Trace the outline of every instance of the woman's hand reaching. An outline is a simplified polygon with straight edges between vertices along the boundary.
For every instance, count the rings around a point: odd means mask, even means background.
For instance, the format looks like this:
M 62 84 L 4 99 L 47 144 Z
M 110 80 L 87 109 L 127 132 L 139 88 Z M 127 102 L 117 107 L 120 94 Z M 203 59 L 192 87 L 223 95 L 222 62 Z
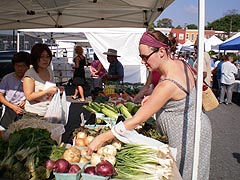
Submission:
M 99 148 L 103 146 L 104 143 L 113 138 L 114 138 L 114 136 L 111 130 L 108 131 L 99 135 L 94 138 L 92 142 L 88 145 L 88 147 L 87 151 L 90 156 L 93 152 L 94 152 L 98 150 Z
M 93 152 L 94 152 L 98 150 L 102 145 L 103 143 L 100 142 L 99 138 L 100 134 L 99 136 L 95 137 L 92 142 L 88 145 L 88 147 L 87 151 L 90 156 Z

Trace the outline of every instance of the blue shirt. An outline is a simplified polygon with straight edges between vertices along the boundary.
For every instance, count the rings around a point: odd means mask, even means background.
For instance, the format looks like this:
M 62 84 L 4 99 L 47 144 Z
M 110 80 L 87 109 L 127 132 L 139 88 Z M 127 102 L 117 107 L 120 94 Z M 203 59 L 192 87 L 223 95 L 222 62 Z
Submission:
M 217 70 L 216 75 L 218 80 L 222 79 L 221 78 L 222 72 L 221 68 L 222 70 L 222 64 L 225 62 L 221 60 L 218 64 L 217 66 Z
M 122 63 L 117 60 L 115 61 L 111 63 L 110 63 L 108 71 L 108 74 L 113 75 L 120 75 L 123 77 L 120 79 L 111 79 L 111 81 L 123 81 L 124 73 L 124 69 Z

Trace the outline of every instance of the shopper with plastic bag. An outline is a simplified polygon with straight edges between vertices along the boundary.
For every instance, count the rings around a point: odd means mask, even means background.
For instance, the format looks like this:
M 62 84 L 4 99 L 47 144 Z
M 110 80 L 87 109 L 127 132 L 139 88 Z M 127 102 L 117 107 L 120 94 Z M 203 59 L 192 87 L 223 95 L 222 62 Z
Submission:
M 34 45 L 31 50 L 31 62 L 32 66 L 25 74 L 23 80 L 23 86 L 24 94 L 26 98 L 26 102 L 23 116 L 21 120 L 16 124 L 12 123 L 12 128 L 10 127 L 10 131 L 15 128 L 16 129 L 20 129 L 28 127 L 36 127 L 47 128 L 51 132 L 58 128 L 62 129 L 61 132 L 65 132 L 63 124 L 56 124 L 53 128 L 53 123 L 49 123 L 47 119 L 44 117 L 51 102 L 56 93 L 58 94 L 58 92 L 62 94 L 64 91 L 64 86 L 57 87 L 53 80 L 53 72 L 50 65 L 52 58 L 52 53 L 48 46 L 44 44 L 39 43 Z M 64 119 L 60 122 L 65 121 Z M 51 114 L 54 115 L 54 113 Z

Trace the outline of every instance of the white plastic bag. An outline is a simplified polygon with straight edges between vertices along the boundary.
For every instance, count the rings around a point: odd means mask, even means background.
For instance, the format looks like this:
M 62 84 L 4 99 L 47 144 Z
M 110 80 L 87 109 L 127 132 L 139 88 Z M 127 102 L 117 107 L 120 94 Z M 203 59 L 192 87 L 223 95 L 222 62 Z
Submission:
M 68 120 L 69 111 L 70 105 L 71 103 L 67 101 L 66 94 L 64 90 L 61 98 L 62 106 L 64 114 L 65 121 L 64 124 L 67 124 Z
M 155 139 L 149 137 L 143 136 L 145 135 L 140 134 L 135 130 L 126 130 L 126 129 L 122 121 L 121 121 L 117 124 L 111 129 L 113 134 L 117 139 L 126 144 L 131 144 L 146 145 L 154 147 L 158 147 L 164 145 L 166 145 L 165 144 Z M 176 160 L 177 150 L 178 149 L 174 148 L 170 147 L 171 153 L 174 159 Z
M 60 90 L 58 90 L 53 97 L 46 112 L 44 117 L 46 120 L 48 122 L 60 124 L 64 124 L 64 126 L 67 122 L 68 118 L 69 107 L 70 103 L 66 101 L 66 94 L 64 90 L 61 98 L 60 94 Z

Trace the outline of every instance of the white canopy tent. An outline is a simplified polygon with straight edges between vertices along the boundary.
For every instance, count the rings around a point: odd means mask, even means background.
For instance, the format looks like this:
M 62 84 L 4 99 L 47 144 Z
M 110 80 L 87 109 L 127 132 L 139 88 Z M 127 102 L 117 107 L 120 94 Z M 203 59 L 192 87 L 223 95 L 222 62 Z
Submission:
M 0 22 L 0 29 L 4 30 L 5 29 L 48 28 L 87 27 L 87 28 L 94 27 L 146 27 L 156 19 L 167 6 L 171 4 L 174 0 L 122 0 L 118 1 L 112 0 L 66 0 L 43 0 L 39 1 L 35 0 L 27 0 L 23 1 L 19 0 L 14 0 L 10 1 L 6 0 L 2 0 L 0 10 L 1 15 Z M 192 179 L 197 180 L 198 172 L 199 145 L 200 139 L 200 116 L 202 108 L 202 91 L 203 65 L 202 67 L 203 60 L 204 44 L 200 42 L 204 42 L 205 6 L 205 0 L 199 0 L 199 16 L 199 21 L 198 25 L 199 29 L 198 67 L 197 95 L 196 122 L 196 127 L 195 146 L 193 166 L 193 174 Z
M 121 63 L 123 64 L 124 68 L 124 81 L 133 83 L 138 82 L 142 82 L 142 83 L 146 82 L 146 70 L 145 66 L 141 64 L 141 60 L 139 56 L 138 47 L 139 40 L 141 36 L 146 30 L 145 28 L 62 28 L 54 29 L 49 28 L 45 29 L 19 29 L 18 31 L 21 33 L 26 33 L 26 34 L 39 37 L 40 34 L 44 37 L 52 33 L 52 37 L 57 41 L 61 41 L 61 39 L 69 34 L 70 38 L 73 33 L 77 37 L 76 40 L 69 40 L 67 41 L 78 42 L 81 40 L 87 41 L 94 50 L 100 60 L 105 68 L 108 69 L 109 65 L 105 55 L 103 55 L 103 52 L 106 52 L 108 48 L 116 49 L 121 57 L 118 58 Z
M 0 24 L 0 29 L 18 29 L 41 28 L 96 28 L 119 27 L 146 27 L 156 19 L 174 0 L 117 0 L 119 1 L 113 0 L 40 0 L 1 0 L 0 15 L 1 13 Z
M 214 35 L 212 36 L 208 39 L 206 39 L 205 44 L 205 51 L 210 52 L 208 51 L 214 50 L 212 51 L 216 50 L 215 51 L 219 49 L 217 48 L 219 44 L 221 44 L 223 41 L 219 39 L 219 38 Z
M 194 43 L 195 42 L 193 42 L 188 39 L 187 39 L 185 43 L 183 44 L 182 45 L 180 51 L 185 51 L 194 52 L 194 46 L 193 48 Z
M 216 45 L 212 46 L 212 50 L 220 52 L 223 52 L 226 53 L 224 52 L 235 53 L 239 51 L 235 48 L 229 48 L 222 50 L 224 49 L 220 50 L 222 48 L 219 48 L 220 46 L 221 45 L 231 41 L 235 39 L 240 37 L 240 32 L 239 32 L 235 34 L 231 37 L 224 41 L 220 41 L 222 42 Z
M 103 55 L 103 52 L 106 52 L 108 48 L 116 49 L 121 57 L 118 57 L 118 60 L 123 64 L 124 68 L 124 81 L 127 82 L 142 82 L 142 83 L 146 82 L 146 67 L 141 64 L 141 60 L 138 54 L 139 54 L 138 49 L 138 45 L 140 38 L 145 30 L 144 28 L 123 28 L 125 29 L 119 28 L 121 29 L 101 29 L 95 32 L 91 31 L 85 32 L 86 36 L 94 50 L 97 55 L 105 68 L 108 69 L 109 65 L 106 58 L 106 55 Z

